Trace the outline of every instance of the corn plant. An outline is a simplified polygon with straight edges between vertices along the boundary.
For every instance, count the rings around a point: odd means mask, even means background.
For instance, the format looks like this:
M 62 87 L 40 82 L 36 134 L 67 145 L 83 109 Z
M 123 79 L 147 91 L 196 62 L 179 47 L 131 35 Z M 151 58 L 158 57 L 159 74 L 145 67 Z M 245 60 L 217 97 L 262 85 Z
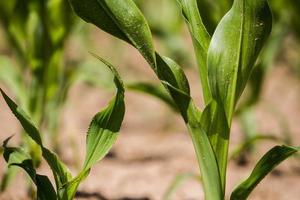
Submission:
M 36 123 L 51 140 L 55 146 L 57 142 L 55 133 L 57 132 L 58 123 L 57 116 L 62 106 L 65 101 L 67 92 L 71 82 L 73 70 L 68 69 L 65 65 L 66 61 L 63 59 L 65 43 L 70 34 L 75 22 L 74 17 L 70 9 L 70 5 L 66 1 L 60 0 L 39 1 L 33 0 L 27 1 L 13 0 L 11 1 L 1 1 L 0 6 L 0 19 L 6 38 L 14 56 L 1 55 L 0 60 L 1 65 L 0 81 L 11 90 L 21 105 L 30 115 Z M 12 61 L 11 57 L 16 59 L 16 64 Z M 32 150 L 34 154 L 33 146 Z
M 189 132 L 193 142 L 201 173 L 206 200 L 222 200 L 225 196 L 227 160 L 231 124 L 236 105 L 243 91 L 250 76 L 257 58 L 271 31 L 272 23 L 272 15 L 267 0 L 235 0 L 231 8 L 218 24 L 213 36 L 209 34 L 201 18 L 196 0 L 179 0 L 183 15 L 188 25 L 191 35 L 197 60 L 205 105 L 204 109 L 200 109 L 195 105 L 190 93 L 189 83 L 181 67 L 171 59 L 161 55 L 155 50 L 150 29 L 144 16 L 132 0 L 70 0 L 74 10 L 83 20 L 96 26 L 106 32 L 128 43 L 136 48 L 149 64 L 160 81 L 164 86 L 172 98 L 180 112 Z M 231 199 L 246 199 L 255 187 L 274 167 L 291 155 L 297 152 L 299 148 L 288 146 L 275 146 L 262 157 L 256 165 L 250 176 L 232 192 Z
M 47 139 L 58 151 L 58 141 L 57 132 L 59 119 L 58 116 L 62 107 L 66 100 L 67 93 L 70 86 L 73 81 L 73 75 L 76 70 L 72 70 L 66 67 L 66 62 L 64 58 L 64 50 L 65 44 L 75 24 L 74 15 L 71 11 L 69 3 L 63 0 L 50 0 L 46 1 L 38 0 L 30 0 L 28 1 L 16 0 L 10 1 L 0 1 L 0 22 L 3 28 L 4 35 L 10 48 L 7 55 L 4 52 L 0 57 L 0 80 L 14 95 L 21 106 L 32 118 L 32 119 L 43 132 L 42 138 Z M 41 157 L 39 147 L 28 138 L 26 134 L 22 134 L 21 145 L 28 150 L 33 160 L 34 166 L 39 166 Z M 1 182 L 1 191 L 5 190 L 16 175 L 16 170 L 8 170 L 5 174 Z
M 267 73 L 272 69 L 277 57 L 284 50 L 282 50 L 284 39 L 292 32 L 296 32 L 298 26 L 292 24 L 295 24 L 295 11 L 297 8 L 293 1 L 286 3 L 281 0 L 272 0 L 271 5 L 274 10 L 274 13 L 276 21 L 271 35 L 265 45 L 266 46 L 258 58 L 250 78 L 249 83 L 241 102 L 240 101 L 234 116 L 237 118 L 243 134 L 243 139 L 235 149 L 230 157 L 238 161 L 246 155 L 255 149 L 256 143 L 263 141 L 279 141 L 289 145 L 291 144 L 291 138 L 289 130 L 286 120 L 282 117 L 278 117 L 278 124 L 280 125 L 282 136 L 278 137 L 264 133 L 260 133 L 257 129 L 257 122 L 254 116 L 254 108 L 261 99 L 262 88 L 265 82 Z M 197 0 L 197 4 L 202 18 L 203 23 L 209 33 L 214 33 L 218 23 L 224 14 L 229 10 L 232 0 L 219 0 L 213 1 L 201 0 Z M 174 110 L 177 111 L 167 93 L 162 91 L 158 86 L 148 83 L 138 83 L 130 84 L 128 88 L 156 97 L 164 102 Z M 281 113 L 277 111 L 275 116 L 281 116 Z M 151 31 L 153 32 L 153 29 L 150 22 Z M 162 6 L 156 3 L 157 7 Z M 276 110 L 275 106 L 272 110 Z M 210 13 L 205 11 L 210 10 Z M 155 29 L 154 33 L 158 32 Z M 288 28 L 283 28 L 288 26 Z
M 123 84 L 114 67 L 108 63 L 102 60 L 110 69 L 114 75 L 114 82 L 117 89 L 117 92 L 115 96 L 110 102 L 108 106 L 100 112 L 95 115 L 91 122 L 87 133 L 86 142 L 86 154 L 84 163 L 79 173 L 74 178 L 68 168 L 59 158 L 56 154 L 44 146 L 40 132 L 33 122 L 24 111 L 5 94 L 3 90 L 0 90 L 8 106 L 19 121 L 27 134 L 39 147 L 42 153 L 43 158 L 49 166 L 53 173 L 56 188 L 54 187 L 47 176 L 38 174 L 32 160 L 31 156 L 24 149 L 17 147 L 9 147 L 8 143 L 11 138 L 8 138 L 3 145 L 4 152 L 3 153 L 5 159 L 9 167 L 13 167 L 16 166 L 22 168 L 29 176 L 37 188 L 37 195 L 36 199 L 43 200 L 72 200 L 80 183 L 87 177 L 90 171 L 91 167 L 104 157 L 108 152 L 117 138 L 125 112 L 124 97 L 124 91 Z

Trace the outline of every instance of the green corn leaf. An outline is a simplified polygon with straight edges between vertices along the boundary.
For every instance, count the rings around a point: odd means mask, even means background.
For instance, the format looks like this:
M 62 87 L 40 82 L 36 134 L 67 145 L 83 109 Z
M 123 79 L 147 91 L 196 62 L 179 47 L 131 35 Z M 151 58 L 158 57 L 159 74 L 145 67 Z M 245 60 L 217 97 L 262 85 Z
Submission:
M 54 176 L 57 188 L 58 189 L 62 187 L 65 184 L 72 179 L 72 176 L 68 168 L 58 157 L 55 153 L 44 147 L 42 147 L 42 154 L 44 159 L 46 160 L 52 171 Z
M 73 200 L 76 193 L 77 189 L 79 185 L 88 175 L 90 171 L 91 170 L 85 170 L 87 171 L 82 171 L 80 174 L 70 181 L 63 186 L 64 187 L 59 188 L 58 193 L 58 200 Z
M 204 24 L 210 34 L 214 34 L 213 33 L 218 23 L 225 13 L 220 13 L 219 5 L 220 5 L 219 1 L 201 0 L 197 0 L 197 4 Z
M 13 101 L 6 95 L 2 89 L 0 89 L 1 93 L 4 98 L 4 99 L 12 112 L 19 121 L 26 132 L 35 142 L 41 146 L 43 145 L 42 142 L 42 140 L 38 130 L 27 114 Z
M 178 111 L 178 109 L 176 105 L 174 103 L 173 99 L 171 99 L 171 98 L 167 92 L 157 85 L 151 83 L 141 82 L 137 82 L 135 83 L 131 83 L 126 86 L 128 89 L 140 92 L 142 92 L 157 98 L 163 102 L 171 108 L 172 110 L 177 111 Z
M 151 32 L 147 23 L 144 17 L 138 8 L 132 0 L 89 0 L 84 2 L 79 0 L 70 0 L 75 12 L 83 19 L 88 22 L 92 23 L 110 34 L 124 40 L 128 42 L 138 49 L 145 59 L 149 62 L 151 66 L 155 66 L 155 53 L 154 48 L 152 43 L 152 39 Z
M 243 200 L 247 199 L 249 195 L 253 190 L 268 173 L 272 171 L 276 166 L 286 159 L 300 150 L 300 147 L 282 146 L 275 146 L 262 157 L 258 163 L 257 163 L 250 176 L 243 182 L 232 192 L 230 200 Z
M 114 66 L 97 56 L 97 58 L 107 66 L 108 66 L 114 75 L 114 80 L 117 90 L 116 96 L 112 99 L 107 108 L 97 114 L 93 119 L 90 125 L 87 135 L 87 143 L 86 156 L 84 164 L 83 171 L 89 170 L 93 165 L 104 157 L 108 152 L 116 140 L 119 131 L 124 117 L 125 112 L 124 95 L 124 87 L 121 79 L 114 67 Z
M 27 134 L 39 145 L 42 151 L 42 154 L 44 158 L 45 159 L 52 170 L 56 183 L 57 188 L 61 188 L 60 187 L 71 179 L 71 175 L 68 169 L 64 164 L 62 161 L 60 161 L 56 154 L 52 152 L 43 146 L 40 134 L 38 130 L 34 124 L 25 112 L 19 107 L 6 95 L 2 89 L 0 89 L 3 97 L 13 113 L 19 121 Z
M 157 70 L 155 71 L 158 77 L 162 83 L 168 91 L 181 113 L 181 114 L 186 122 L 188 121 L 188 108 L 190 104 L 191 100 L 190 93 L 190 89 L 188 81 L 181 67 L 175 62 L 171 59 L 167 57 L 163 57 L 156 53 Z
M 187 126 L 195 148 L 196 154 L 199 164 L 205 192 L 205 196 L 207 200 L 221 200 L 224 194 L 222 189 L 222 185 L 218 165 L 213 148 L 209 140 L 208 134 L 200 122 L 201 114 L 200 110 L 195 106 L 192 99 L 190 95 L 190 90 L 188 81 L 181 67 L 169 58 L 165 57 L 161 57 L 157 52 L 156 56 L 157 60 L 157 75 L 166 88 L 169 92 L 175 103 L 180 111 L 182 116 L 185 121 Z
M 56 193 L 50 181 L 47 176 L 37 174 L 35 168 L 34 170 L 33 162 L 29 155 L 28 155 L 20 148 L 7 147 L 7 144 L 9 139 L 7 139 L 4 143 L 3 148 L 4 146 L 4 157 L 9 167 L 13 166 L 17 166 L 23 169 L 30 177 L 37 187 L 37 199 L 40 200 L 56 200 L 57 198 Z
M 103 110 L 95 115 L 90 124 L 89 129 L 87 135 L 87 141 L 85 161 L 82 169 L 80 173 L 73 179 L 64 185 L 58 192 L 60 199 L 65 200 L 71 200 L 73 199 L 79 185 L 86 177 L 89 173 L 92 166 L 102 159 L 108 152 L 116 141 L 124 116 L 125 112 L 124 93 L 124 86 L 122 81 L 119 75 L 114 66 L 104 60 L 100 57 L 92 53 L 96 57 L 111 70 L 114 76 L 114 82 L 117 89 L 117 93 L 115 97 L 111 100 L 108 106 Z
M 212 101 L 206 106 L 206 107 L 203 112 L 201 118 L 201 124 L 204 128 L 206 133 L 207 134 L 215 154 L 218 164 L 219 171 L 222 184 L 223 192 L 225 192 L 226 176 L 226 171 L 228 151 L 229 141 L 229 137 L 230 129 L 227 123 L 226 116 L 222 106 L 219 106 L 218 102 Z
M 253 66 L 262 47 L 271 31 L 272 23 L 272 17 L 270 9 L 266 0 L 235 0 L 231 9 L 223 18 L 217 27 L 211 41 L 208 53 L 208 73 L 210 85 L 213 97 L 218 103 L 219 105 L 224 107 L 228 122 L 229 125 L 231 122 L 235 106 L 250 76 Z
M 97 1 L 98 0 L 85 0 L 84 2 L 80 0 L 69 0 L 73 8 L 73 9 L 78 16 L 87 22 L 96 25 L 97 27 L 110 34 L 125 41 L 130 42 L 126 35 L 124 34 L 113 20 L 105 11 L 102 7 Z
M 183 118 L 187 125 L 195 147 L 196 153 L 204 182 L 205 191 L 207 200 L 220 200 L 224 197 L 218 166 L 213 149 L 211 145 L 208 137 L 204 129 L 199 125 L 201 113 L 197 107 L 194 104 L 191 98 L 189 85 L 186 77 L 182 69 L 179 65 L 169 58 L 160 56 L 157 52 L 154 56 L 149 56 L 152 52 L 147 53 L 146 55 L 137 47 L 148 62 L 156 74 L 171 96 L 180 111 Z M 152 46 L 151 35 L 146 22 L 138 10 L 137 13 L 137 8 L 131 6 L 132 4 L 127 1 L 120 1 L 116 4 L 117 0 L 109 1 L 99 1 L 101 5 L 105 5 L 105 11 L 117 22 L 120 28 L 122 24 L 122 31 L 128 31 L 127 28 L 126 23 L 131 24 L 137 20 L 133 18 L 138 12 L 138 16 L 141 15 L 141 23 L 136 23 L 134 27 L 131 27 L 131 31 L 136 31 L 136 33 L 144 33 L 139 36 L 130 32 L 125 33 L 132 37 L 129 41 L 138 41 L 147 47 Z M 97 159 L 88 158 L 85 163 L 85 168 L 89 168 L 90 164 L 90 160 L 95 160 Z M 156 60 L 149 62 L 149 57 L 154 57 Z M 107 109 L 112 110 L 111 106 Z M 123 10 L 127 10 L 127 12 L 123 12 Z M 129 14 L 133 16 L 126 16 Z M 101 113 L 100 116 L 105 115 Z
M 178 1 L 181 6 L 183 15 L 188 25 L 191 34 L 196 55 L 200 76 L 202 87 L 205 103 L 208 103 L 211 98 L 211 94 L 208 81 L 207 62 L 207 54 L 210 41 L 210 36 L 207 31 L 202 21 L 200 14 L 198 10 L 197 1 L 195 0 L 178 0 Z

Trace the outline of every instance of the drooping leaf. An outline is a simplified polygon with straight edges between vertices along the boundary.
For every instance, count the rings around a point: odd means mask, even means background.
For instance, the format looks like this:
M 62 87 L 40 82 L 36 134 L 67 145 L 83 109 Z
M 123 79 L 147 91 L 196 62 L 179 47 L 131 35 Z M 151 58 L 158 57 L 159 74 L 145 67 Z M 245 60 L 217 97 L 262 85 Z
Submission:
M 188 121 L 188 108 L 191 102 L 190 91 L 190 89 L 188 81 L 181 67 L 175 62 L 171 59 L 167 57 L 164 57 L 160 56 L 157 52 L 156 56 L 157 60 L 157 70 L 155 71 L 158 77 L 162 83 L 168 91 L 181 113 L 181 114 L 186 122 Z
M 3 148 L 4 146 L 4 157 L 9 167 L 12 166 L 17 166 L 23 169 L 29 176 L 37 187 L 37 199 L 40 200 L 57 200 L 56 192 L 55 191 L 50 181 L 46 176 L 37 174 L 35 168 L 34 170 L 33 162 L 29 155 L 28 155 L 20 148 L 6 147 L 9 139 L 4 142 Z
M 68 169 L 62 161 L 60 161 L 58 157 L 52 152 L 43 146 L 41 138 L 39 131 L 31 120 L 28 116 L 22 109 L 18 107 L 16 103 L 7 96 L 1 88 L 2 97 L 3 96 L 7 104 L 13 113 L 19 121 L 27 134 L 39 145 L 42 151 L 42 154 L 44 158 L 45 159 L 52 170 L 56 183 L 57 188 L 61 188 L 60 187 L 71 179 L 71 175 Z
M 208 53 L 208 73 L 210 85 L 213 97 L 218 103 L 220 105 L 224 107 L 228 122 L 229 125 L 231 122 L 235 106 L 239 98 L 242 93 L 249 78 L 254 64 L 261 49 L 271 31 L 272 21 L 272 15 L 267 0 L 235 0 L 231 9 L 223 18 L 217 27 L 211 41 Z
M 255 187 L 261 182 L 266 175 L 270 172 L 279 164 L 286 159 L 300 150 L 300 147 L 282 146 L 275 146 L 262 157 L 258 163 L 257 163 L 250 176 L 243 182 L 232 192 L 230 200 L 246 200 Z
M 6 95 L 2 89 L 0 89 L 1 93 L 4 98 L 4 99 L 12 112 L 16 117 L 19 121 L 26 132 L 35 142 L 41 146 L 42 146 L 42 140 L 38 130 L 27 114 L 14 102 Z
M 151 32 L 147 23 L 144 17 L 140 11 L 132 0 L 89 0 L 84 2 L 79 0 L 70 0 L 75 12 L 82 18 L 88 22 L 92 23 L 110 34 L 124 40 L 128 42 L 138 49 L 145 59 L 149 62 L 151 66 L 155 66 L 155 53 L 154 48 L 152 43 L 152 39 Z

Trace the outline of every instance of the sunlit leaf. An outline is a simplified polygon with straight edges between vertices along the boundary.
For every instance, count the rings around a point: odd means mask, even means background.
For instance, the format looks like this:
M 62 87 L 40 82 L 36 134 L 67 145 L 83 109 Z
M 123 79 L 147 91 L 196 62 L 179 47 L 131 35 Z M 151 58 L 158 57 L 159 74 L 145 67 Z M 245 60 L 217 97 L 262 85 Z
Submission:
M 219 105 L 224 107 L 228 122 L 229 125 L 231 122 L 235 106 L 240 96 L 243 91 L 252 71 L 255 62 L 257 57 L 271 30 L 272 24 L 272 17 L 270 9 L 266 0 L 254 0 L 250 1 L 240 0 L 235 0 L 231 9 L 223 18 L 217 27 L 210 44 L 208 55 L 208 70 L 210 86 L 212 91 L 213 97 L 218 103 Z
M 154 48 L 152 43 L 152 39 L 151 32 L 147 23 L 144 17 L 140 11 L 132 0 L 90 0 L 86 1 L 74 0 L 70 0 L 75 12 L 84 20 L 97 26 L 101 29 L 107 32 L 112 35 L 124 40 L 128 42 L 138 49 L 148 62 L 153 66 L 155 65 L 155 53 Z
M 232 192 L 230 200 L 243 200 L 247 199 L 249 195 L 253 190 L 262 180 L 265 176 L 269 173 L 279 164 L 286 159 L 300 150 L 300 147 L 280 146 L 276 146 L 273 148 L 264 155 L 256 165 L 249 177 L 243 182 Z

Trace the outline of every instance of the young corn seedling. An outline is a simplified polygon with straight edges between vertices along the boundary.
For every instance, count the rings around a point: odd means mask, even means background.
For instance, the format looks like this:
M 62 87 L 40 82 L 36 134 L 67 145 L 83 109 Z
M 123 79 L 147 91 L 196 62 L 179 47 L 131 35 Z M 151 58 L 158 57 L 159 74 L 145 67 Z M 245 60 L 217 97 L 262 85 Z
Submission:
M 206 200 L 223 200 L 225 196 L 227 160 L 231 124 L 236 105 L 243 91 L 250 76 L 257 58 L 271 31 L 272 21 L 272 15 L 267 0 L 235 0 L 230 10 L 222 19 L 211 37 L 202 21 L 196 0 L 178 0 L 190 31 L 198 64 L 203 93 L 205 108 L 201 110 L 195 105 L 190 93 L 189 83 L 181 67 L 171 59 L 161 55 L 156 51 L 152 41 L 152 35 L 146 20 L 138 8 L 132 0 L 70 0 L 74 10 L 82 19 L 97 26 L 104 31 L 128 43 L 136 48 L 149 64 L 172 98 L 185 122 L 193 142 L 199 164 Z M 297 152 L 299 148 L 288 146 L 275 146 L 263 156 L 247 179 L 232 192 L 231 199 L 246 199 L 255 187 L 274 167 L 291 155 Z
M 77 78 L 77 74 L 81 66 L 77 67 L 65 57 L 65 44 L 76 24 L 75 18 L 68 1 L 62 0 L 29 0 L 25 1 L 21 0 L 0 1 L 0 21 L 6 41 L 10 48 L 0 56 L 0 82 L 15 96 L 17 101 L 20 105 L 30 116 L 42 133 L 41 137 L 55 149 L 59 154 L 59 141 L 57 136 L 58 130 L 60 112 L 67 99 L 67 95 L 70 87 Z M 26 149 L 28 149 L 33 161 L 34 166 L 38 166 L 41 158 L 41 153 L 38 146 L 29 139 L 26 134 L 22 134 L 21 145 Z M 1 191 L 5 190 L 17 173 L 13 170 L 8 170 L 5 174 L 1 183 Z
M 79 173 L 74 178 L 65 164 L 61 161 L 57 155 L 45 147 L 41 137 L 40 132 L 25 112 L 17 105 L 1 90 L 1 92 L 8 106 L 19 121 L 27 134 L 39 147 L 42 153 L 43 158 L 49 166 L 53 173 L 56 188 L 53 186 L 48 177 L 37 173 L 31 157 L 28 153 L 21 148 L 17 147 L 9 147 L 8 143 L 11 138 L 6 140 L 3 145 L 4 152 L 3 153 L 5 159 L 9 167 L 13 167 L 16 166 L 22 168 L 29 176 L 37 188 L 37 195 L 36 199 L 43 200 L 72 200 L 80 183 L 87 177 L 92 166 L 102 159 L 108 152 L 117 138 L 125 112 L 124 95 L 124 90 L 122 82 L 114 67 L 105 61 L 100 59 L 103 62 L 110 68 L 114 75 L 114 82 L 117 89 L 117 93 L 106 108 L 94 116 L 91 122 L 87 133 L 86 142 L 86 153 L 84 163 Z
M 30 115 L 39 128 L 43 130 L 43 138 L 48 137 L 52 143 L 52 145 L 57 147 L 57 138 L 58 116 L 62 106 L 66 99 L 68 89 L 73 80 L 72 73 L 65 65 L 64 54 L 65 43 L 70 34 L 75 22 L 70 6 L 67 1 L 59 0 L 39 1 L 31 0 L 27 1 L 14 0 L 10 1 L 0 1 L 0 22 L 3 28 L 4 35 L 13 55 L 0 55 L 0 81 L 13 93 L 20 104 Z M 29 149 L 34 161 L 34 165 L 39 165 L 40 153 L 37 146 L 31 143 L 27 136 L 22 136 L 23 138 L 21 142 L 23 146 Z M 16 62 L 13 61 L 15 57 Z

